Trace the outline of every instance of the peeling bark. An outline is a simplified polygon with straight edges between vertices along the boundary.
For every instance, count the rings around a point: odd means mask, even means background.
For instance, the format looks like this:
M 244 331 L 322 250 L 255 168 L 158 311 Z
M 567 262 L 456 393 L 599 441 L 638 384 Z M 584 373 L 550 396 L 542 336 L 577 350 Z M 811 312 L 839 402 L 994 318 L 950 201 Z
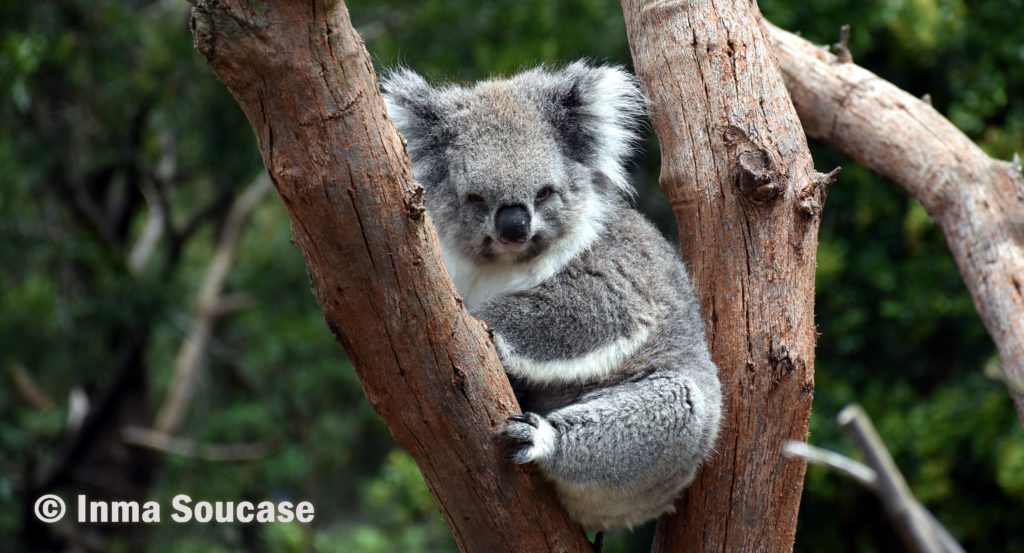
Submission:
M 672 205 L 679 225 L 683 256 L 689 266 L 705 317 L 713 358 L 720 368 L 725 392 L 726 413 L 717 454 L 677 503 L 678 513 L 660 520 L 654 550 L 661 552 L 791 552 L 806 463 L 784 459 L 780 452 L 785 439 L 805 440 L 813 393 L 814 333 L 813 307 L 816 249 L 820 212 L 835 172 L 825 175 L 815 172 L 803 132 L 778 69 L 756 3 L 745 1 L 622 0 L 635 68 L 650 102 L 651 119 L 662 146 L 661 187 Z
M 797 36 L 769 25 L 779 63 L 806 133 L 861 162 L 870 169 L 900 184 L 908 193 L 919 201 L 943 230 L 947 242 L 982 321 L 996 345 L 1019 418 L 1024 421 L 1024 397 L 1014 392 L 1024 380 L 1024 178 L 1014 163 L 992 159 L 927 102 L 914 97 L 859 66 L 846 62 Z
M 491 436 L 518 407 L 483 324 L 470 316 L 461 303 L 442 264 L 437 236 L 424 212 L 422 189 L 414 182 L 405 148 L 386 115 L 368 53 L 351 25 L 344 2 L 262 2 L 205 0 L 196 2 L 192 21 L 195 45 L 239 103 L 255 131 L 266 167 L 291 218 L 295 242 L 305 255 L 314 294 L 331 331 L 345 347 L 356 368 L 367 397 L 397 439 L 415 458 L 462 551 L 493 553 L 507 551 L 590 551 L 584 533 L 565 515 L 548 485 L 539 477 L 501 460 Z

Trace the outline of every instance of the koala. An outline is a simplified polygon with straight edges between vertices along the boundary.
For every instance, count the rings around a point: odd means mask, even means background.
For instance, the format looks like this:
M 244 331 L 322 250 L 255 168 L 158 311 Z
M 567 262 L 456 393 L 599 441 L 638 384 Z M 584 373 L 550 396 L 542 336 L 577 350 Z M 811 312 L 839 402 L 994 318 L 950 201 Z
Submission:
M 690 278 L 674 247 L 626 200 L 633 192 L 624 164 L 638 140 L 637 130 L 644 112 L 644 99 L 634 78 L 621 68 L 579 61 L 559 69 L 540 67 L 507 78 L 482 81 L 472 86 L 432 85 L 408 68 L 386 74 L 383 84 L 387 112 L 406 141 L 415 177 L 425 189 L 426 208 L 439 233 L 446 265 L 467 309 L 493 327 L 494 344 L 524 413 L 511 416 L 498 436 L 513 463 L 533 463 L 551 481 L 571 518 L 594 530 L 633 527 L 673 510 L 675 499 L 712 452 L 719 428 L 722 396 Z

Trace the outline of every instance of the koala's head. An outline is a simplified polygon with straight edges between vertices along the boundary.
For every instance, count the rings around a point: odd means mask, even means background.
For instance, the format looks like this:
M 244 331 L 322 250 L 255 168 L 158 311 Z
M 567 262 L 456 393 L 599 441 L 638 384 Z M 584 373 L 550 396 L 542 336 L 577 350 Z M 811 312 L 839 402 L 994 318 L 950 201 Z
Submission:
M 579 61 L 559 70 L 537 68 L 506 79 L 482 81 L 471 88 L 453 85 L 433 86 L 407 68 L 388 73 L 384 81 L 385 99 L 390 116 L 407 141 L 415 177 L 426 189 L 426 205 L 447 249 L 477 264 L 527 262 L 558 248 L 567 248 L 594 235 L 605 225 L 609 203 L 619 194 L 632 192 L 623 164 L 637 138 L 635 130 L 643 111 L 643 98 L 632 76 L 619 67 L 605 66 L 595 67 Z

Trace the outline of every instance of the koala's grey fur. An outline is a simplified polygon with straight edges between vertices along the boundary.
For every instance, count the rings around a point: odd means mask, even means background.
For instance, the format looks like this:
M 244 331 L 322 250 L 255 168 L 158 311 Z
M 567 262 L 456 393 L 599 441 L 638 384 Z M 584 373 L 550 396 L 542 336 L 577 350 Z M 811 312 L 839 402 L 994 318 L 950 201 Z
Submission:
M 408 69 L 389 73 L 384 84 L 388 112 L 406 139 L 416 177 L 426 189 L 426 205 L 442 239 L 446 264 L 469 310 L 495 328 L 495 344 L 525 414 L 512 417 L 501 434 L 515 463 L 535 463 L 554 484 L 571 517 L 594 529 L 631 527 L 672 511 L 675 498 L 713 451 L 721 414 L 721 394 L 717 370 L 710 357 L 696 299 L 686 269 L 672 246 L 621 197 L 632 192 L 623 164 L 636 139 L 635 129 L 643 112 L 643 98 L 633 78 L 620 68 L 576 62 L 560 70 L 534 69 L 506 79 L 488 80 L 471 87 L 431 85 Z M 496 213 L 506 207 L 529 220 L 525 236 L 496 228 Z

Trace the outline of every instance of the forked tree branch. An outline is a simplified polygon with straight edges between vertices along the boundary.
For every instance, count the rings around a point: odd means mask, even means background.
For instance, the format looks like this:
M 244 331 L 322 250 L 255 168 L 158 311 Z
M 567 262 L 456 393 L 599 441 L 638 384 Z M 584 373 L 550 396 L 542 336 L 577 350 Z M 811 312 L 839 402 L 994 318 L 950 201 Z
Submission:
M 352 358 L 367 397 L 399 443 L 411 452 L 463 551 L 494 553 L 509 551 L 590 551 L 583 531 L 568 519 L 549 486 L 539 477 L 502 460 L 492 436 L 518 407 L 484 327 L 463 308 L 441 261 L 438 239 L 423 211 L 423 190 L 414 182 L 404 146 L 386 114 L 369 55 L 351 25 L 344 2 L 323 0 L 266 2 L 198 0 L 192 18 L 195 46 L 234 96 L 255 130 L 265 165 L 290 216 L 295 241 L 305 256 L 314 294 L 329 327 Z
M 944 231 L 947 242 L 977 310 L 997 348 L 1019 418 L 1024 419 L 1024 397 L 1014 392 L 1024 380 L 1024 178 L 1014 163 L 992 159 L 928 103 L 913 96 L 853 63 L 843 63 L 827 51 L 793 34 L 769 25 L 778 60 L 800 119 L 807 133 L 861 162 L 870 169 L 900 184 L 908 193 L 919 201 Z

